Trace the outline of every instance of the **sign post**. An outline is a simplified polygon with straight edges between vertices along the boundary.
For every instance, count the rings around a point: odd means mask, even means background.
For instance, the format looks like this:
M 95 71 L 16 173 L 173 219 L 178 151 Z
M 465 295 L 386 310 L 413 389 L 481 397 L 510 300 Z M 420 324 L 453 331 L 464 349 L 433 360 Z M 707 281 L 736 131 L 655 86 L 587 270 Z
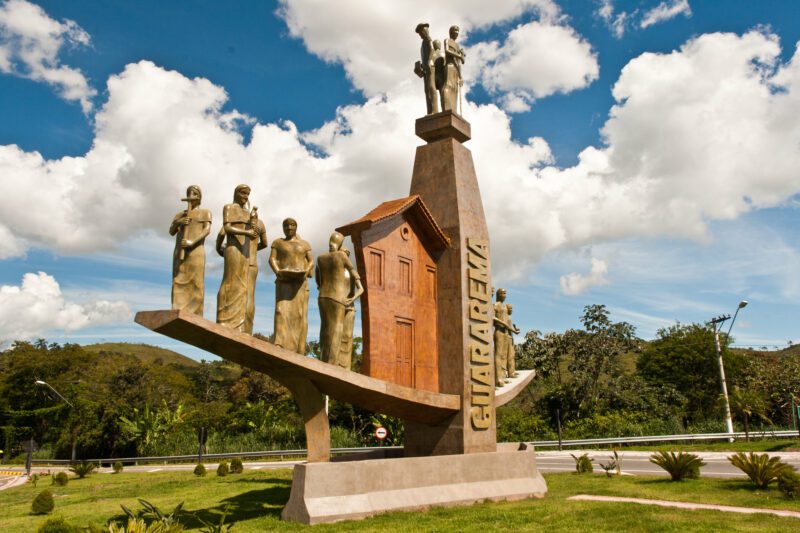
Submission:
M 383 440 L 387 437 L 388 433 L 387 429 L 384 427 L 377 427 L 374 434 L 377 439 L 378 439 L 381 446 L 383 445 Z
M 24 443 L 23 448 L 27 453 L 26 456 L 26 469 L 27 475 L 30 479 L 31 474 L 32 464 L 32 453 L 38 450 L 38 444 L 31 438 L 30 440 Z
M 202 463 L 202 457 L 203 453 L 207 440 L 207 432 L 205 427 L 201 427 L 198 432 L 199 449 L 198 450 L 198 464 Z

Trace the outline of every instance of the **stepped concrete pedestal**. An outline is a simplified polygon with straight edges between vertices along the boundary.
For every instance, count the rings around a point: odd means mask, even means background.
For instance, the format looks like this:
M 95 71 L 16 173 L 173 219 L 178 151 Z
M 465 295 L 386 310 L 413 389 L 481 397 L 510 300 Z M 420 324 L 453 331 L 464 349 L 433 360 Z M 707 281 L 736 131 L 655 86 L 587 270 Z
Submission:
M 284 520 L 315 524 L 366 518 L 382 512 L 419 510 L 435 506 L 467 505 L 485 501 L 508 501 L 543 497 L 547 491 L 546 483 L 536 468 L 536 460 L 533 448 L 522 444 L 507 446 L 499 445 L 496 452 L 420 457 L 359 460 L 355 459 L 338 462 L 301 464 L 295 467 L 291 495 L 281 515 Z

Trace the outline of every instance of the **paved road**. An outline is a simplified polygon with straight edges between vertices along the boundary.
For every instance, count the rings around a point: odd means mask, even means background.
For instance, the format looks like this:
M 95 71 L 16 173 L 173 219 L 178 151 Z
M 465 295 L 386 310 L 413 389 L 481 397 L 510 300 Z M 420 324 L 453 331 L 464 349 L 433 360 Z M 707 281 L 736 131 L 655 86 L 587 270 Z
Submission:
M 569 453 L 579 456 L 583 453 L 588 453 L 591 458 L 596 472 L 603 472 L 600 463 L 609 464 L 611 453 L 606 451 L 578 450 L 568 452 L 537 452 L 537 466 L 541 472 L 558 472 L 575 471 L 575 462 Z M 711 452 L 696 452 L 706 464 L 700 469 L 701 476 L 724 478 L 745 478 L 746 476 L 742 471 L 731 465 L 727 458 L 731 453 Z M 667 472 L 661 468 L 649 462 L 650 452 L 621 452 L 622 474 L 637 475 L 649 475 L 668 476 Z M 800 471 L 800 452 L 788 452 L 786 453 L 770 453 L 769 456 L 780 456 L 783 461 L 792 465 Z
M 599 463 L 609 463 L 610 453 L 606 451 L 580 450 L 562 451 L 550 451 L 537 452 L 537 466 L 542 473 L 573 472 L 576 464 L 570 454 L 579 455 L 586 452 L 593 460 L 596 472 L 603 473 Z M 731 465 L 727 459 L 730 453 L 716 452 L 696 452 L 707 464 L 701 468 L 701 476 L 724 478 L 746 478 L 745 474 Z M 666 471 L 649 462 L 650 452 L 630 452 L 621 452 L 623 475 L 646 475 L 667 476 Z M 124 467 L 126 472 L 188 471 L 194 469 L 194 464 L 149 464 L 151 465 L 129 466 Z M 261 470 L 291 468 L 305 461 L 255 461 L 245 463 L 246 470 Z M 800 452 L 788 452 L 786 453 L 770 453 L 771 456 L 779 456 L 800 471 Z M 0 490 L 7 488 L 13 482 L 18 482 L 19 476 L 9 477 L 0 475 Z M 66 470 L 65 467 L 42 468 L 37 466 L 33 472 Z M 216 469 L 217 463 L 206 463 L 207 469 L 211 472 Z M 98 473 L 112 473 L 111 468 L 101 468 Z M 9 467 L 5 470 L 24 471 L 23 467 Z

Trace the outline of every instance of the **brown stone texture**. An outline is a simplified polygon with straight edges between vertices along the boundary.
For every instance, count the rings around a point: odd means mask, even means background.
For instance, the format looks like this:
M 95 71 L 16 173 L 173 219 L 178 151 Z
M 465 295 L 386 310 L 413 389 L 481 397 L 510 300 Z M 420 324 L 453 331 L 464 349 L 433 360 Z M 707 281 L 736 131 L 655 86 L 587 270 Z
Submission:
M 309 524 L 314 524 L 364 518 L 381 512 L 424 509 L 433 506 L 466 505 L 488 500 L 495 501 L 540 498 L 547 493 L 547 484 L 537 470 L 534 450 L 523 445 L 515 445 L 522 451 L 503 451 L 452 456 L 439 456 L 391 459 L 379 459 L 297 465 L 294 470 L 291 495 L 282 513 L 282 519 Z
M 449 454 L 491 452 L 496 450 L 496 423 L 492 407 L 492 419 L 487 429 L 474 428 L 470 415 L 472 405 L 471 392 L 470 330 L 467 252 L 467 239 L 488 240 L 488 231 L 471 153 L 460 141 L 469 139 L 469 124 L 460 117 L 449 111 L 417 119 L 416 132 L 429 143 L 417 147 L 410 193 L 420 195 L 438 224 L 450 240 L 450 245 L 442 254 L 437 264 L 439 373 L 439 392 L 462 395 L 461 411 L 455 416 L 435 426 L 422 425 L 406 420 L 406 455 Z M 490 407 L 494 405 L 494 391 L 487 402 Z
M 497 389 L 495 392 L 494 407 L 499 407 L 506 404 L 516 397 L 535 377 L 535 370 L 519 370 L 517 377 L 513 378 L 506 384 L 502 387 Z
M 368 376 L 406 386 L 435 392 L 439 391 L 438 367 L 437 300 L 437 260 L 449 243 L 418 195 L 383 203 L 362 218 L 337 230 L 353 239 L 359 273 L 365 288 L 361 301 L 364 346 L 362 372 Z

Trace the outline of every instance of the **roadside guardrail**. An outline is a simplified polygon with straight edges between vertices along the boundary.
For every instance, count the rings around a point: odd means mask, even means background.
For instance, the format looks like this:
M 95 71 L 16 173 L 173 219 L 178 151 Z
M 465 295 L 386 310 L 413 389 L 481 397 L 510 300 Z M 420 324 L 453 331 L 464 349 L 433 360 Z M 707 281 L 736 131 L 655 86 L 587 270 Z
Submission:
M 604 445 L 685 441 L 725 440 L 732 436 L 728 433 L 706 433 L 702 434 L 689 434 L 646 436 L 640 436 L 588 439 L 562 440 L 561 446 L 576 447 L 590 445 Z M 203 460 L 242 458 L 261 458 L 276 457 L 282 459 L 289 457 L 303 457 L 307 454 L 305 449 L 274 450 L 247 452 L 217 453 L 202 454 Z M 198 460 L 198 455 L 181 455 L 150 457 L 131 457 L 96 459 L 86 459 L 90 462 L 110 465 L 115 462 L 145 464 L 143 463 L 192 462 Z M 402 449 L 402 445 L 377 447 L 331 448 L 331 454 L 337 455 L 353 453 L 364 453 L 379 449 Z M 750 438 L 798 437 L 798 432 L 793 430 L 782 430 L 780 431 L 750 431 Z M 32 459 L 33 464 L 47 464 L 51 465 L 70 464 L 71 460 L 41 459 Z M 536 447 L 559 447 L 559 440 L 543 440 L 528 442 Z M 745 432 L 736 432 L 732 434 L 734 438 L 745 438 Z

